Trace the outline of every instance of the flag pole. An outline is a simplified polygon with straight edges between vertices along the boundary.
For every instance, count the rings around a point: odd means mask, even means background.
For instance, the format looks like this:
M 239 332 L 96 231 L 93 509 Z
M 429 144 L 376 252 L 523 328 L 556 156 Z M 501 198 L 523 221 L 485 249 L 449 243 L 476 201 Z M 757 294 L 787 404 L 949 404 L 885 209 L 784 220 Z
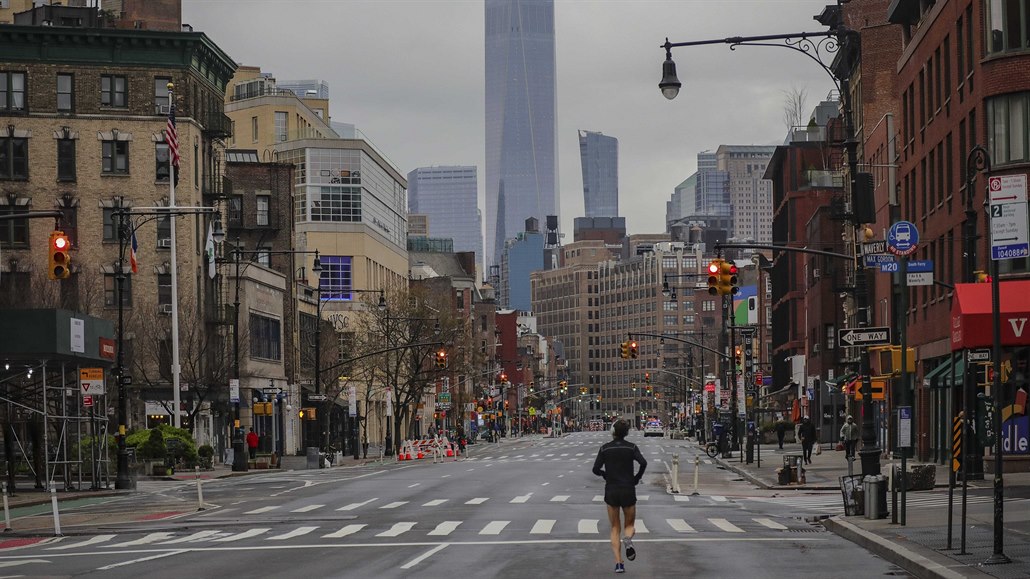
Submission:
M 180 409 L 180 380 L 178 314 L 177 253 L 176 244 L 176 220 L 173 214 L 169 220 L 170 224 L 170 251 L 172 256 L 170 260 L 171 288 L 171 343 L 172 356 L 171 365 L 173 400 L 172 414 L 174 427 L 181 428 Z M 178 141 L 174 115 L 174 84 L 169 82 L 167 86 L 169 98 L 169 113 L 168 124 L 165 134 L 166 142 L 169 146 L 169 182 L 170 186 L 169 207 L 173 213 L 176 207 L 175 192 L 175 182 L 177 166 L 175 161 L 178 156 Z

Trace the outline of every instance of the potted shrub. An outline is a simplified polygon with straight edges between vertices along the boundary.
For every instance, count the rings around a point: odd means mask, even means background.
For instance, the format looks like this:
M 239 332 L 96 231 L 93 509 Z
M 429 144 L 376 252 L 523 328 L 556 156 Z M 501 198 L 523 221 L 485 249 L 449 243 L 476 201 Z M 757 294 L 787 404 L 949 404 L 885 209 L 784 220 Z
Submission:
M 145 462 L 147 471 L 158 476 L 165 475 L 167 470 L 164 464 L 164 460 L 167 454 L 167 449 L 163 434 L 159 428 L 154 428 L 149 431 L 149 435 L 147 439 L 139 448 L 138 454 Z
M 198 448 L 197 453 L 199 458 L 201 469 L 209 469 L 213 468 L 213 462 L 214 450 L 212 446 L 207 444 L 204 444 Z

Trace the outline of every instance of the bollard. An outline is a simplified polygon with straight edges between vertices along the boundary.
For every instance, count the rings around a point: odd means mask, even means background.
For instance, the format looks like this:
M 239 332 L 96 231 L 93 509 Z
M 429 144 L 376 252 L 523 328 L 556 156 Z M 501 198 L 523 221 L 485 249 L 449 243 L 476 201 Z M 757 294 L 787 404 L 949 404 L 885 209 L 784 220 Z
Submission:
M 691 494 L 697 495 L 700 493 L 698 492 L 699 486 L 699 473 L 700 457 L 695 455 L 694 464 L 695 468 L 694 473 L 694 478 L 693 493 Z
M 680 493 L 680 488 L 678 480 L 679 462 L 679 458 L 678 454 L 673 454 L 672 459 L 672 480 L 671 491 L 676 494 Z
M 6 482 L 2 482 L 2 496 L 4 512 L 5 526 L 4 531 L 9 532 L 13 530 L 10 522 L 9 499 L 7 490 L 7 486 Z
M 195 466 L 195 478 L 197 487 L 198 501 L 198 511 L 205 511 L 202 490 L 202 484 L 200 478 L 199 466 Z
M 56 487 L 52 480 L 50 486 L 52 508 L 54 523 L 54 536 L 62 536 L 56 491 Z

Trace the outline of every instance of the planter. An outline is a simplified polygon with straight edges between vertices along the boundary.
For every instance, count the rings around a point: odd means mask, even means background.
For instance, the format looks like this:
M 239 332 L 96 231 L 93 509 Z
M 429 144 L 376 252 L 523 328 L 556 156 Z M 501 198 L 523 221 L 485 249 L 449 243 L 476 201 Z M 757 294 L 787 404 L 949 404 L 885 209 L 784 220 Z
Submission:
M 763 431 L 762 436 L 762 445 L 777 445 L 777 436 L 775 431 Z M 795 443 L 796 441 L 794 430 L 788 430 L 785 434 L 784 439 L 784 443 Z

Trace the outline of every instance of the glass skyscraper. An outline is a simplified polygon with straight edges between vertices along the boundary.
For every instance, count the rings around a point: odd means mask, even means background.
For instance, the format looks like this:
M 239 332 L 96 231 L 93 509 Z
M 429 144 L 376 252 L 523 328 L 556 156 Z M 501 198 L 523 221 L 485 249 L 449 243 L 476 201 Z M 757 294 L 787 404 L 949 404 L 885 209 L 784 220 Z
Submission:
M 484 261 L 481 216 L 478 204 L 477 168 L 473 166 L 439 166 L 418 168 L 408 173 L 408 213 L 428 215 L 428 237 L 452 238 L 454 252 L 474 251 L 481 268 Z
M 487 234 L 487 265 L 498 264 L 506 240 L 521 232 L 527 217 L 535 217 L 542 223 L 548 215 L 558 215 L 557 192 L 557 173 L 554 8 L 553 0 L 485 0 L 485 111 Z
M 583 182 L 585 217 L 618 217 L 618 141 L 615 137 L 606 136 L 598 132 L 579 131 L 579 137 Z

